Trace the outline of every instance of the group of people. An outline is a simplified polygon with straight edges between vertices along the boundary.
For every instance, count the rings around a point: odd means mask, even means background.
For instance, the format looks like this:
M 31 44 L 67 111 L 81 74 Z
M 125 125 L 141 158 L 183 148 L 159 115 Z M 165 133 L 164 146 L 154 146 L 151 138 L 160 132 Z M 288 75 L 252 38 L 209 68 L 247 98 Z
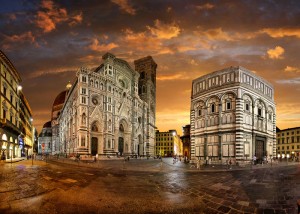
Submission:
M 268 160 L 267 156 L 265 156 L 261 159 L 256 159 L 258 158 L 254 155 L 252 159 L 252 164 L 255 165 L 259 163 L 264 164 L 268 164 L 269 160 Z

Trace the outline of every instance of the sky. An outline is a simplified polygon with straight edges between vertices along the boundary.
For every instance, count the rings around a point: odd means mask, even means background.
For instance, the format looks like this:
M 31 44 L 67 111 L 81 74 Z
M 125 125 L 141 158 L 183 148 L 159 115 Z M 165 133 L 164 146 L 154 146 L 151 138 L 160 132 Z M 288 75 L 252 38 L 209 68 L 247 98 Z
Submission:
M 134 60 L 151 55 L 157 64 L 157 128 L 161 131 L 176 129 L 180 134 L 183 125 L 189 124 L 192 80 L 211 72 L 232 66 L 242 66 L 263 77 L 274 86 L 277 111 L 277 126 L 281 129 L 300 126 L 300 50 L 300 1 L 296 0 L 275 1 L 271 0 L 219 0 L 212 1 L 170 0 L 41 0 L 0 0 L 0 48 L 8 57 L 21 75 L 23 91 L 31 106 L 34 126 L 40 131 L 44 123 L 50 120 L 53 101 L 58 94 L 64 90 L 68 81 L 74 81 L 77 69 L 82 66 L 93 68 L 101 64 L 103 54 L 109 52 L 129 62 L 133 66 Z

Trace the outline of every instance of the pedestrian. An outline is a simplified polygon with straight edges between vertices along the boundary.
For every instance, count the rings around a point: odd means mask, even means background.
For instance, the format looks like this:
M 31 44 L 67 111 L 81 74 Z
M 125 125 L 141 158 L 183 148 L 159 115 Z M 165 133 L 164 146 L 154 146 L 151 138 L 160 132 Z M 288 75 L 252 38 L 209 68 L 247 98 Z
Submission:
M 253 159 L 253 165 L 256 165 L 256 156 L 254 154 Z

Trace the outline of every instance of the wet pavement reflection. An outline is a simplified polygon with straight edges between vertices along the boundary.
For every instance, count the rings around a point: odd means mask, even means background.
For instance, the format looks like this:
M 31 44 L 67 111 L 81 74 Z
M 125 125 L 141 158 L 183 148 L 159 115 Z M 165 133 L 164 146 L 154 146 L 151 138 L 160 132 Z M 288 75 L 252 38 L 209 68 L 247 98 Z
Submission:
M 270 167 L 270 166 L 239 170 L 201 171 L 193 169 L 183 163 L 177 163 L 173 164 L 171 159 L 157 160 L 141 160 L 137 159 L 125 162 L 121 160 L 115 160 L 92 163 L 70 164 L 67 160 L 51 161 L 34 161 L 33 166 L 31 161 L 23 161 L 15 163 L 0 164 L 0 213 L 297 213 L 296 201 L 300 198 L 300 165 L 295 164 L 287 166 Z

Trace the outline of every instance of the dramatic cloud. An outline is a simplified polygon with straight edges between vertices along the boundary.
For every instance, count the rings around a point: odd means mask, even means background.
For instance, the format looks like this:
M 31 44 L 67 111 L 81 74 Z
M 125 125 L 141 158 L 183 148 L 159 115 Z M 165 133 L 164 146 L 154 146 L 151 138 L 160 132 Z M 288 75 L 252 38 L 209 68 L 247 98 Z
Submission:
M 118 47 L 118 45 L 114 43 L 103 44 L 99 44 L 99 40 L 97 38 L 93 38 L 92 40 L 92 44 L 89 47 L 91 50 L 101 52 L 109 51 L 117 47 Z
M 300 78 L 295 78 L 293 79 L 287 79 L 277 80 L 276 82 L 280 84 L 300 84 Z
M 217 28 L 215 29 L 210 29 L 203 32 L 203 35 L 207 37 L 210 40 L 217 40 L 232 41 L 233 39 L 234 38 L 227 33 L 222 30 L 222 28 Z
M 172 53 L 172 52 L 168 47 L 164 46 L 162 41 L 158 38 L 153 36 L 147 32 L 139 32 L 135 33 L 130 29 L 125 29 L 124 31 L 125 37 L 121 39 L 121 40 L 125 46 L 132 48 L 130 49 L 135 49 L 141 51 L 148 51 L 152 54 L 163 54 Z
M 167 24 L 163 23 L 159 20 L 155 20 L 155 22 L 154 27 L 147 26 L 148 30 L 149 29 L 152 34 L 161 39 L 170 39 L 174 37 L 177 37 L 180 33 L 180 29 L 175 23 Z
M 283 70 L 286 72 L 300 72 L 300 69 L 295 67 L 289 66 L 285 66 L 287 67 Z
M 68 24 L 71 26 L 75 26 L 77 24 L 81 23 L 83 19 L 82 14 L 81 12 L 80 14 L 76 15 L 71 18 L 73 20 Z
M 270 36 L 274 38 L 280 38 L 288 36 L 294 36 L 300 38 L 300 28 L 294 28 L 296 29 L 290 28 L 266 28 L 261 31 L 262 33 L 266 33 Z
M 294 126 L 300 126 L 300 122 L 296 123 L 300 116 L 296 106 L 300 106 L 300 102 L 296 98 L 300 90 L 300 79 L 298 78 L 300 70 L 300 39 L 299 16 L 300 1 L 292 0 L 271 2 L 265 1 L 236 1 L 230 0 L 214 2 L 210 1 L 142 1 L 124 0 L 92 1 L 78 0 L 74 1 L 40 0 L 31 1 L 15 0 L 5 2 L 5 6 L 1 8 L 0 21 L 0 48 L 9 58 L 18 70 L 23 80 L 22 85 L 33 111 L 34 123 L 40 132 L 42 124 L 50 119 L 50 113 L 53 100 L 60 91 L 64 90 L 66 84 L 75 78 L 77 69 L 81 66 L 94 67 L 100 65 L 102 61 L 101 56 L 109 51 L 118 57 L 128 61 L 134 68 L 133 61 L 142 57 L 151 55 L 158 65 L 157 76 L 157 127 L 161 130 L 177 129 L 180 133 L 182 125 L 189 123 L 190 98 L 191 84 L 192 80 L 210 72 L 233 66 L 239 65 L 255 72 L 260 76 L 273 84 L 275 100 L 277 107 L 277 126 L 284 128 L 290 125 L 285 120 L 293 120 Z
M 194 6 L 197 8 L 195 9 L 202 10 L 206 10 L 213 9 L 215 6 L 213 4 L 207 3 L 206 4 Z
M 267 52 L 269 58 L 272 59 L 281 59 L 283 58 L 282 55 L 285 51 L 282 47 L 278 46 L 277 46 L 273 49 L 269 49 Z
M 29 31 L 19 35 L 14 35 L 8 36 L 4 35 L 4 38 L 2 42 L 3 43 L 2 48 L 6 50 L 13 50 L 20 47 L 20 44 L 24 44 L 27 43 L 31 44 L 35 44 L 35 46 L 39 46 L 38 45 L 34 36 L 31 31 Z
M 182 79 L 182 75 L 180 74 L 175 74 L 173 75 L 163 75 L 165 76 L 161 75 L 158 75 L 157 78 L 158 81 L 171 80 Z
M 82 22 L 82 15 L 81 13 L 72 17 L 69 17 L 69 16 L 66 9 L 64 8 L 60 8 L 54 4 L 55 3 L 51 0 L 43 0 L 41 3 L 41 11 L 37 11 L 36 23 L 38 27 L 42 29 L 44 33 L 48 33 L 56 29 L 56 25 L 60 23 L 67 22 L 67 20 L 71 26 L 75 25 Z
M 129 4 L 128 0 L 112 0 L 110 1 L 118 5 L 122 10 L 131 15 L 135 15 L 136 13 L 135 9 L 131 6 Z

